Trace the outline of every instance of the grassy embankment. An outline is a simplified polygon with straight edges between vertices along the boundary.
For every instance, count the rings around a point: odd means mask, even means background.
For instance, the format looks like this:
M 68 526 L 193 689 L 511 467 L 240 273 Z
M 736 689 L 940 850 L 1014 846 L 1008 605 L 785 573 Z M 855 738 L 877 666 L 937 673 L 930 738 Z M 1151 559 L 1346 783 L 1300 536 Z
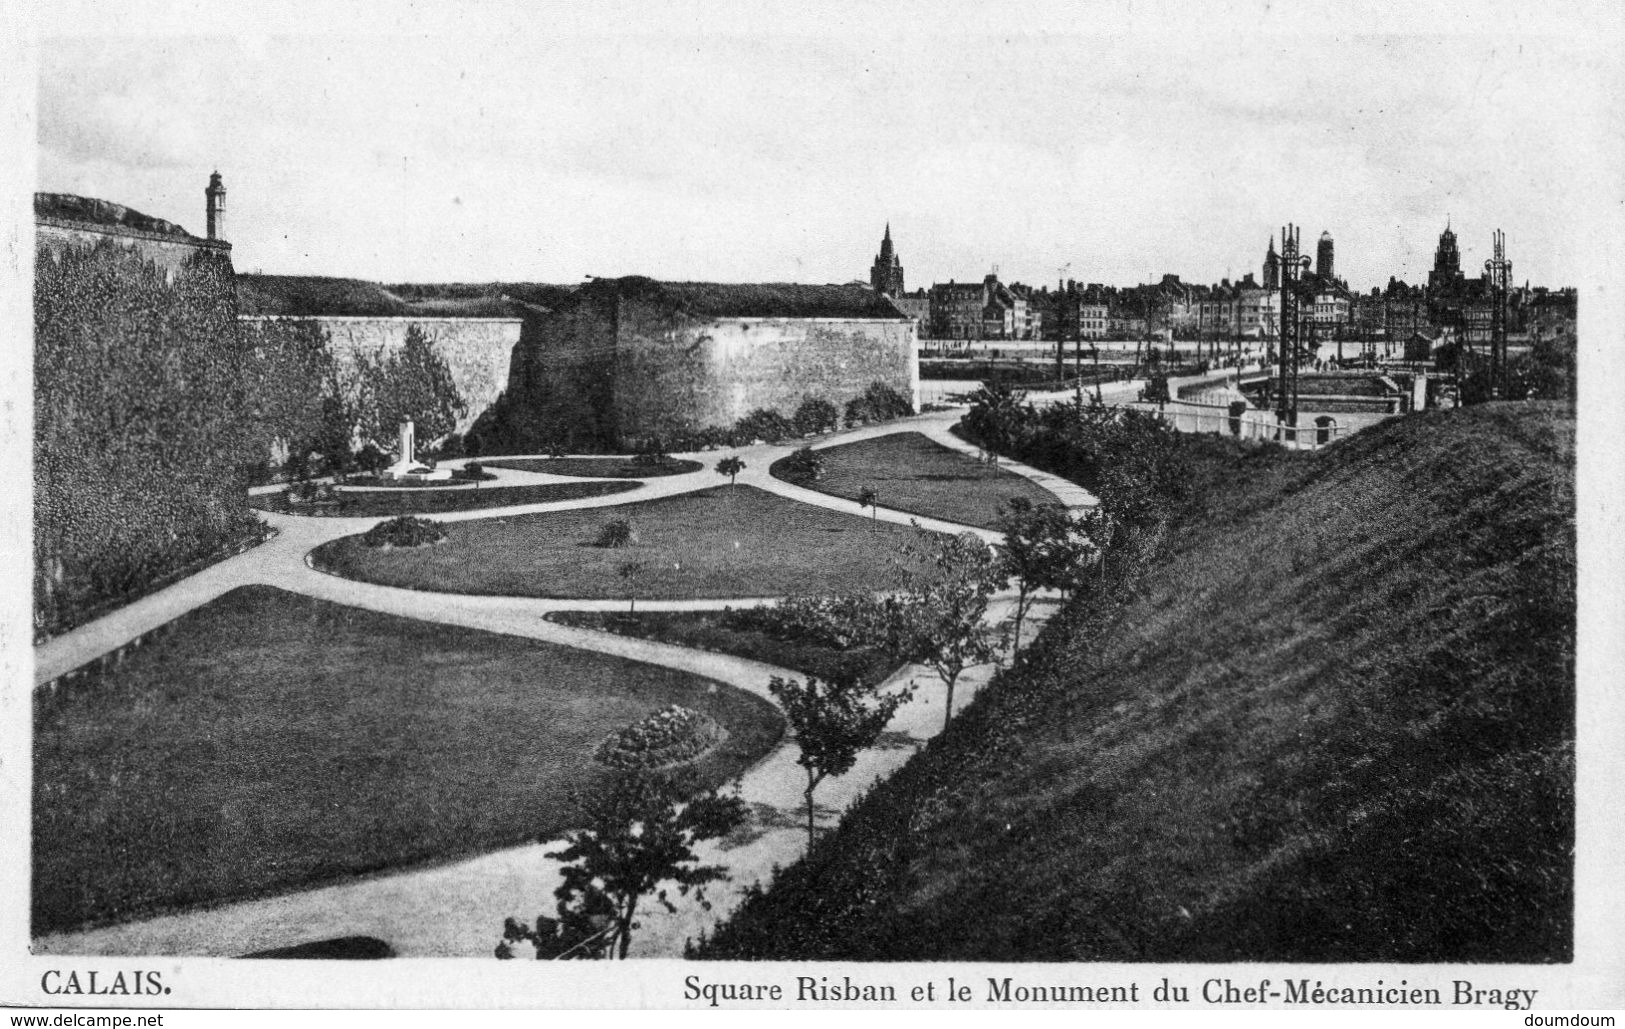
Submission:
M 592 757 L 604 736 L 673 702 L 704 712 L 728 728 L 727 740 L 695 764 L 703 781 L 720 785 L 777 743 L 784 723 L 771 703 L 734 688 L 675 670 L 505 635 L 401 618 L 255 586 L 237 589 L 187 615 L 108 674 L 36 695 L 34 709 L 33 931 L 37 933 L 256 896 L 551 837 L 569 825 L 571 794 L 608 774 Z
M 1202 445 L 1203 516 L 1175 532 L 1161 559 L 1129 589 L 1079 602 L 1052 624 L 1019 669 L 1001 676 L 937 740 L 849 814 L 838 831 L 721 929 L 702 954 L 714 958 L 1039 960 L 1565 961 L 1573 954 L 1575 540 L 1572 413 L 1556 405 L 1508 405 L 1419 415 L 1378 426 L 1311 458 Z

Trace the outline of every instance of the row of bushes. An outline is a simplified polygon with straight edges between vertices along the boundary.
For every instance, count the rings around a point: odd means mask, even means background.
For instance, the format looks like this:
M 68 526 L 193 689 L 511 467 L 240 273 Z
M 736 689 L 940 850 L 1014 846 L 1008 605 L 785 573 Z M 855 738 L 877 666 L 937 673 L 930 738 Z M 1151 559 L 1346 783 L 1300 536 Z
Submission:
M 627 437 L 613 442 L 617 448 L 631 452 L 639 463 L 663 464 L 671 453 L 686 453 L 740 447 L 761 443 L 775 444 L 861 425 L 888 421 L 915 414 L 910 399 L 884 382 L 872 382 L 861 396 L 852 398 L 841 408 L 823 398 L 806 398 L 790 416 L 769 408 L 756 408 L 730 426 L 706 426 L 673 431 L 662 434 Z M 452 437 L 441 447 L 441 456 L 520 453 L 544 453 L 557 456 L 582 445 L 580 440 L 569 439 L 557 432 L 527 431 L 512 424 L 518 416 L 501 401 L 480 419 L 466 437 Z

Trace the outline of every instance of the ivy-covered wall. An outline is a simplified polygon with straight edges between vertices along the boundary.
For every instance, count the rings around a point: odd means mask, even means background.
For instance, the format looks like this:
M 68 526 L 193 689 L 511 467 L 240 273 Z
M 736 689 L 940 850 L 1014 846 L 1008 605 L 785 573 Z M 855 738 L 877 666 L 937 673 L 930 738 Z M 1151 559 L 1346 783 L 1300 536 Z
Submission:
M 37 252 L 35 285 L 34 588 L 36 628 L 48 631 L 70 625 L 84 612 L 148 586 L 153 580 L 241 539 L 256 523 L 246 508 L 245 467 L 260 460 L 244 371 L 247 356 L 237 330 L 233 271 L 228 255 L 205 250 L 167 270 L 119 243 L 104 240 L 92 246 L 41 246 Z

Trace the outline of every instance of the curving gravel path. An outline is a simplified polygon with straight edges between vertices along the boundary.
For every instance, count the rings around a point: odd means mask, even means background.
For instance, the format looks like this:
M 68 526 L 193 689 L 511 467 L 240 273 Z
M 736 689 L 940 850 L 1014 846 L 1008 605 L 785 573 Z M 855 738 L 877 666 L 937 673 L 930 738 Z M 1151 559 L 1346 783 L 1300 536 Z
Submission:
M 488 956 L 499 938 L 503 918 L 551 914 L 558 866 L 543 855 L 553 846 L 537 844 L 432 867 L 378 875 L 327 887 L 33 940 L 34 953 L 229 956 L 339 936 L 374 935 L 409 956 Z M 754 661 L 562 625 L 542 617 L 551 610 L 621 610 L 625 601 L 544 599 L 444 594 L 375 585 L 319 573 L 305 563 L 308 551 L 328 540 L 366 530 L 380 519 L 320 518 L 265 514 L 279 534 L 262 545 L 35 648 L 37 687 L 241 585 L 260 583 L 376 611 L 494 631 L 628 657 L 708 676 L 764 697 L 769 677 L 799 674 Z M 795 746 L 787 740 L 745 773 L 737 789 L 755 814 L 744 831 L 702 847 L 702 858 L 728 867 L 732 881 L 711 891 L 712 911 L 682 900 L 675 915 L 657 909 L 642 914 L 632 949 L 640 957 L 679 957 L 683 944 L 734 908 L 740 888 L 793 861 L 804 850 L 801 781 Z M 917 683 L 916 697 L 895 715 L 885 745 L 866 752 L 852 771 L 819 787 L 819 821 L 828 825 L 874 782 L 891 774 L 942 726 L 943 686 L 923 666 L 907 666 L 886 681 L 886 690 Z M 767 474 L 772 462 L 796 449 L 797 443 L 686 455 L 706 463 L 701 471 L 645 481 L 638 489 L 610 496 L 442 515 L 448 521 L 626 504 L 708 488 L 721 480 L 710 468 L 725 453 L 737 453 L 748 465 L 738 480 L 801 502 L 852 513 L 852 502 L 792 486 Z M 835 434 L 813 445 L 829 446 L 896 432 L 917 431 L 964 453 L 977 451 L 947 431 L 960 414 L 953 410 Z M 1008 461 L 1002 466 L 1045 487 L 1071 508 L 1091 507 L 1096 500 L 1075 485 Z M 707 610 L 767 603 L 763 598 L 638 601 L 645 610 Z M 999 534 L 880 508 L 879 519 L 951 532 L 971 531 L 992 542 Z M 955 692 L 961 707 L 992 677 L 992 665 L 967 670 Z M 1028 615 L 1029 624 L 1042 624 L 1054 606 L 1046 597 Z M 1013 601 L 997 598 L 990 619 L 1008 620 Z

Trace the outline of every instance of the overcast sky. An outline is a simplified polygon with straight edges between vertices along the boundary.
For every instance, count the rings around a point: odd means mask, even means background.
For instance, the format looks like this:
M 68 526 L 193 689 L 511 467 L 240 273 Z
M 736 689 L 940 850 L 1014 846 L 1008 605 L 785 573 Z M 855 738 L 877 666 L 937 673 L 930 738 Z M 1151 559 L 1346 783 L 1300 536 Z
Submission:
M 606 32 L 633 19 L 576 19 L 560 30 L 495 5 L 467 9 L 434 25 L 341 23 L 342 37 L 243 33 L 188 38 L 150 29 L 124 37 L 52 37 L 39 49 L 38 189 L 105 197 L 203 233 L 203 188 L 211 170 L 224 174 L 237 270 L 344 275 L 393 281 L 530 280 L 564 282 L 626 273 L 704 280 L 832 282 L 864 277 L 888 220 L 912 288 L 987 274 L 1037 284 L 1068 277 L 1127 285 L 1169 271 L 1202 283 L 1257 270 L 1272 231 L 1296 220 L 1310 252 L 1322 229 L 1336 237 L 1337 269 L 1356 288 L 1425 276 L 1440 229 L 1452 219 L 1470 275 L 1482 268 L 1494 227 L 1505 229 L 1516 280 L 1557 285 L 1578 279 L 1593 200 L 1577 170 L 1605 166 L 1598 151 L 1616 148 L 1619 65 L 1599 35 L 1560 36 L 1516 25 L 1467 35 L 1271 33 L 1267 6 L 1235 8 L 1230 20 L 1118 18 L 1095 25 L 931 16 L 923 5 L 882 23 L 835 17 L 783 27 L 763 18 L 724 31 L 702 19 L 667 19 L 658 32 Z

